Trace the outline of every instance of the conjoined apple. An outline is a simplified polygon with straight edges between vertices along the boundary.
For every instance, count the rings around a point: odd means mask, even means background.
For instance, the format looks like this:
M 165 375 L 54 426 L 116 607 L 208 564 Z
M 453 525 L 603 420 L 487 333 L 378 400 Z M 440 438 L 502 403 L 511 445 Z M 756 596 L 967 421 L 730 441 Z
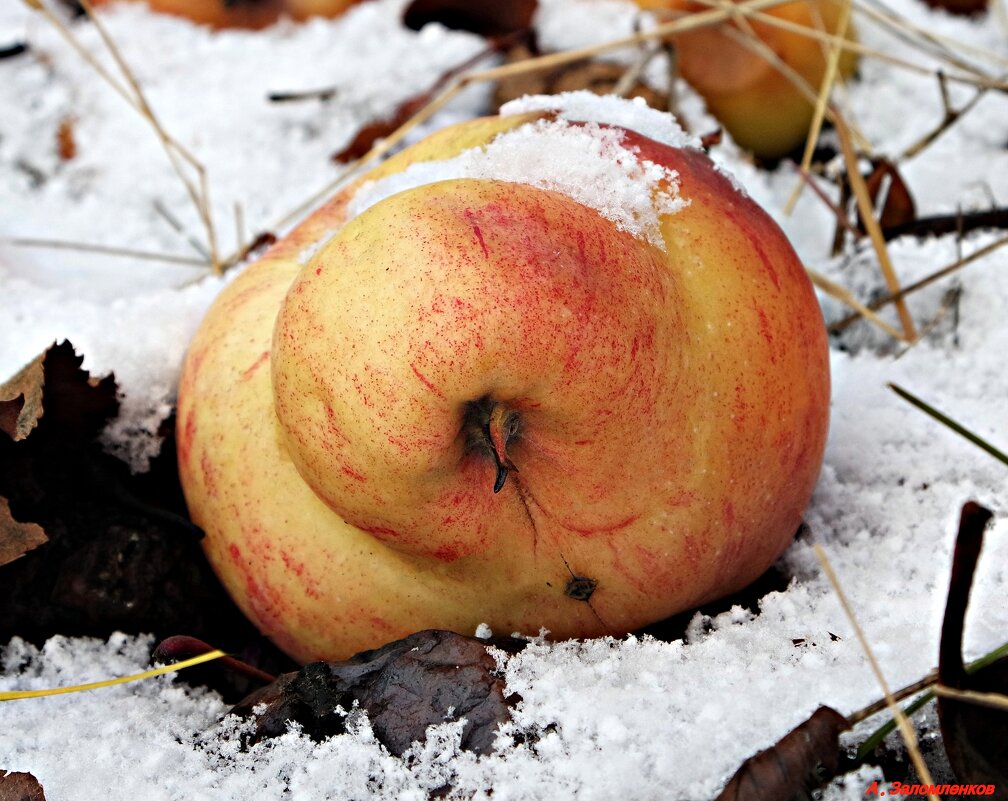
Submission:
M 508 114 L 449 127 L 392 157 L 336 196 L 229 285 L 210 310 L 187 354 L 177 400 L 180 474 L 193 520 L 206 531 L 205 553 L 245 613 L 282 648 L 299 660 L 335 659 L 432 626 L 470 633 L 482 622 L 503 633 L 549 631 L 558 638 L 625 632 L 741 588 L 766 570 L 793 538 L 820 468 L 828 419 L 829 385 L 826 336 L 817 302 L 801 265 L 780 229 L 694 146 L 649 139 L 665 116 L 621 100 L 589 101 L 580 93 L 529 102 Z

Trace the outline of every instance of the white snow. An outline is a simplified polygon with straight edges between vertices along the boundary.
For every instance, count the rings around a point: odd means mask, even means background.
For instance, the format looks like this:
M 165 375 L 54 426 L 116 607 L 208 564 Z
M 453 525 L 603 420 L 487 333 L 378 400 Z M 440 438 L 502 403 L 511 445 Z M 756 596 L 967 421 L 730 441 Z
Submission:
M 600 127 L 597 123 L 573 124 L 563 119 L 544 120 L 523 125 L 500 135 L 484 147 L 470 149 L 449 160 L 417 162 L 399 173 L 363 185 L 355 195 L 348 209 L 349 216 L 353 217 L 394 194 L 434 182 L 462 178 L 492 179 L 529 185 L 563 193 L 615 223 L 619 228 L 664 250 L 659 214 L 672 214 L 689 201 L 678 194 L 678 174 L 673 170 L 636 156 L 632 148 L 625 146 L 623 131 Z
M 651 107 L 641 98 L 628 100 L 611 96 L 602 96 L 583 90 L 553 95 L 529 95 L 509 102 L 500 107 L 501 116 L 517 115 L 537 111 L 556 112 L 560 118 L 571 121 L 590 122 L 614 125 L 631 130 L 672 147 L 700 147 L 699 139 L 686 133 L 674 117 Z
M 710 799 L 745 758 L 774 742 L 823 703 L 848 713 L 878 698 L 879 689 L 807 541 L 800 541 L 781 560 L 792 584 L 764 598 L 756 614 L 737 608 L 712 619 L 696 615 L 684 640 L 667 643 L 643 637 L 568 644 L 539 639 L 504 665 L 509 690 L 523 697 L 493 756 L 478 758 L 458 751 L 458 728 L 441 725 L 403 760 L 392 757 L 377 744 L 364 721 L 353 733 L 318 744 L 295 733 L 245 752 L 218 696 L 160 679 L 88 693 L 0 704 L 0 768 L 34 772 L 51 801 L 90 799 L 370 798 L 419 800 L 448 781 L 459 797 L 506 799 Z M 1004 466 L 898 399 L 885 384 L 899 382 L 1004 449 L 1008 442 L 1004 410 L 1008 250 L 1002 249 L 908 301 L 919 326 L 936 321 L 923 341 L 907 350 L 861 323 L 832 355 L 834 407 L 826 462 L 806 520 L 829 555 L 892 687 L 916 680 L 934 665 L 958 506 L 974 497 L 997 511 L 981 563 L 967 627 L 966 652 L 972 658 L 1008 641 L 1008 550 Z M 105 16 L 166 127 L 204 162 L 224 249 L 235 247 L 234 203 L 242 203 L 248 233 L 266 229 L 337 173 L 327 156 L 345 145 L 362 122 L 387 115 L 439 73 L 479 50 L 477 38 L 433 26 L 416 35 L 397 25 L 401 2 L 378 0 L 360 5 L 342 20 L 287 23 L 259 33 L 211 32 L 125 4 Z M 199 257 L 152 208 L 156 198 L 180 219 L 187 235 L 203 237 L 195 215 L 148 127 L 41 20 L 20 3 L 0 3 L 0 46 L 24 38 L 31 54 L 0 62 L 0 236 L 53 238 Z M 115 369 L 125 396 L 123 419 L 107 434 L 110 443 L 140 463 L 151 442 L 135 432 L 151 429 L 170 403 L 182 351 L 202 312 L 227 280 L 207 277 L 201 268 L 0 244 L 0 375 L 10 374 L 52 340 L 71 337 L 95 373 Z M 923 215 L 1008 204 L 1008 97 L 992 91 L 928 149 L 900 166 Z M 791 216 L 781 211 L 797 180 L 791 167 L 758 171 L 729 141 L 712 152 L 787 231 L 803 260 L 867 300 L 884 286 L 869 244 L 830 257 L 833 223 L 828 209 L 807 190 Z M 897 156 L 943 118 L 937 80 L 868 58 L 846 92 L 844 107 L 879 154 Z M 55 686 L 138 672 L 146 666 L 150 639 L 113 635 L 107 642 L 54 638 L 40 650 L 16 640 L 0 650 L 0 690 Z M 927 29 L 990 50 L 1002 61 L 973 59 L 993 74 L 1003 72 L 1008 46 L 998 15 L 973 21 L 950 18 L 912 0 L 886 2 Z M 892 242 L 889 248 L 901 280 L 908 283 L 995 240 L 995 234 Z M 595 10 L 635 20 L 632 5 L 551 0 L 539 12 L 554 34 L 589 35 Z M 934 67 L 937 63 L 858 15 L 861 39 L 872 47 Z M 310 89 L 337 86 L 335 100 L 273 105 L 263 98 L 271 91 Z M 55 155 L 55 127 L 72 115 L 79 155 L 65 163 Z M 826 792 L 830 800 L 861 798 L 877 772 L 865 771 Z M 432 126 L 480 113 L 483 95 L 478 91 L 460 97 Z M 702 133 L 711 127 L 694 95 L 682 103 L 690 130 Z M 93 28 L 80 22 L 73 27 L 93 52 L 101 52 Z M 941 316 L 950 286 L 960 289 L 959 301 Z M 973 90 L 952 86 L 953 104 L 965 102 Z M 844 313 L 836 301 L 822 299 L 830 319 Z M 855 741 L 879 724 L 877 719 L 858 726 Z

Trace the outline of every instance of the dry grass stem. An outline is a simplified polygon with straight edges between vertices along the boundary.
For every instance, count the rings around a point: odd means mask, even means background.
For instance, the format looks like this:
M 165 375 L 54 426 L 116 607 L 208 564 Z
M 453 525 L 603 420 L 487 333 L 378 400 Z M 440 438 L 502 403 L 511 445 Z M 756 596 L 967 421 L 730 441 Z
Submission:
M 892 700 L 897 703 L 933 687 L 938 681 L 937 669 L 932 669 L 925 677 L 911 684 L 892 692 Z M 883 698 L 851 714 L 846 716 L 852 727 L 857 724 L 888 708 L 888 700 Z
M 898 705 L 892 693 L 863 631 L 860 626 L 823 548 L 817 542 L 813 547 L 827 577 L 849 621 L 852 626 L 886 699 L 886 704 L 902 735 L 915 768 L 923 784 L 933 785 L 934 781 L 921 755 L 915 733 L 902 709 Z M 940 801 L 936 795 L 929 794 L 930 801 Z
M 876 311 L 886 305 L 901 300 L 912 293 L 924 288 L 1003 247 L 1008 244 L 1008 236 L 1004 236 L 992 243 L 979 249 L 973 253 L 961 258 L 941 269 L 901 289 L 897 292 L 871 302 L 867 305 L 870 310 Z M 840 333 L 863 316 L 858 312 L 830 325 L 830 333 Z
M 848 130 L 842 116 L 838 114 L 836 127 L 844 157 L 848 180 L 865 226 L 876 252 L 882 272 L 890 292 L 895 296 L 901 289 L 882 231 L 875 213 L 869 192 L 861 174 L 857 156 Z M 904 331 L 906 340 L 911 342 L 917 339 L 916 329 L 913 320 L 903 299 L 894 300 Z
M 979 87 L 973 97 L 958 109 L 953 108 L 948 95 L 947 80 L 946 76 L 939 72 L 938 78 L 944 113 L 943 120 L 934 129 L 923 136 L 914 144 L 905 150 L 899 159 L 903 160 L 912 158 L 924 150 L 950 128 L 965 114 L 971 110 L 987 92 L 987 88 Z
M 201 259 L 139 250 L 114 246 L 37 238 L 26 238 L 16 237 L 0 239 L 3 243 L 11 246 L 69 250 L 132 258 L 142 260 L 157 261 L 183 265 L 205 267 L 207 263 Z
M 855 0 L 854 6 L 857 11 L 875 20 L 904 42 L 930 55 L 983 78 L 991 78 L 982 69 L 960 57 L 959 53 L 969 53 L 1001 68 L 1008 68 L 1008 59 L 991 51 L 954 38 L 935 33 L 903 17 L 877 0 Z
M 846 288 L 811 269 L 806 267 L 806 272 L 815 286 L 830 296 L 843 303 L 856 311 L 858 317 L 863 317 L 874 324 L 886 333 L 898 341 L 909 342 L 905 334 L 888 323 L 875 312 L 862 303 Z
M 996 693 L 954 689 L 941 684 L 937 684 L 931 689 L 935 695 L 989 707 L 996 709 L 1008 711 L 1008 695 Z
M 800 168 L 804 172 L 808 172 L 826 113 L 829 97 L 836 79 L 839 61 L 843 51 L 835 42 L 828 46 L 827 62 L 806 141 Z M 844 0 L 842 5 L 836 33 L 839 38 L 845 38 L 849 24 L 851 12 L 851 0 Z M 784 208 L 784 214 L 792 214 L 805 182 L 797 182 Z M 862 148 L 867 150 L 866 143 L 862 143 Z M 839 123 L 833 118 L 834 125 Z
M 178 176 L 191 200 L 204 227 L 209 248 L 209 261 L 215 272 L 220 272 L 220 263 L 216 246 L 216 235 L 211 215 L 204 167 L 185 147 L 168 134 L 153 111 L 134 73 L 101 20 L 94 12 L 89 0 L 80 0 L 81 6 L 91 21 L 120 72 L 125 84 L 116 79 L 81 43 L 74 32 L 40 0 L 23 0 L 32 8 L 41 13 L 46 20 L 57 29 L 60 34 L 71 46 L 126 102 L 146 119 L 155 132 L 174 170 Z M 182 163 L 186 164 L 198 175 L 198 186 L 186 173 Z
M 210 259 L 210 255 L 205 246 L 187 232 L 185 228 L 182 224 L 160 200 L 156 199 L 151 204 L 158 215 L 167 222 L 170 227 L 177 233 L 181 235 L 186 243 L 202 256 L 205 262 L 209 263 Z

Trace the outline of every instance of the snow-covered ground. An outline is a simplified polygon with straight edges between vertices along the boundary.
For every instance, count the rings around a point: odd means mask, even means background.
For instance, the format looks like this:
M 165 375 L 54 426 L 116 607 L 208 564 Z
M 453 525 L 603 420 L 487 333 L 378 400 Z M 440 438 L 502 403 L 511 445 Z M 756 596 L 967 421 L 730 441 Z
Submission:
M 786 552 L 783 566 L 794 578 L 788 590 L 767 595 L 755 616 L 738 609 L 709 620 L 698 615 L 682 642 L 636 639 L 534 644 L 506 663 L 508 687 L 522 697 L 511 728 L 540 733 L 537 741 L 515 745 L 505 731 L 495 754 L 479 758 L 458 751 L 457 729 L 447 724 L 402 759 L 389 756 L 365 729 L 318 744 L 294 734 L 242 753 L 234 721 L 218 722 L 225 707 L 217 697 L 160 679 L 88 693 L 0 704 L 0 768 L 34 772 L 50 800 L 289 797 L 420 799 L 448 782 L 462 798 L 701 799 L 712 797 L 746 756 L 776 740 L 823 703 L 849 713 L 878 698 L 879 689 L 809 545 L 803 540 Z M 108 435 L 111 446 L 141 462 L 157 422 L 169 407 L 182 353 L 204 310 L 227 280 L 206 276 L 206 268 L 11 244 L 11 239 L 57 239 L 201 258 L 186 240 L 202 233 L 183 188 L 146 123 L 107 87 L 42 18 L 17 2 L 0 5 L 0 46 L 27 40 L 31 53 L 0 63 L 0 321 L 0 376 L 7 376 L 56 338 L 71 338 L 93 372 L 114 370 L 126 397 L 124 417 Z M 1008 250 L 1002 249 L 909 301 L 920 326 L 939 315 L 947 288 L 962 288 L 958 303 L 922 342 L 904 352 L 864 329 L 852 333 L 832 356 L 834 407 L 826 463 L 806 520 L 832 561 L 892 687 L 916 680 L 934 665 L 955 527 L 961 502 L 974 497 L 997 511 L 979 571 L 966 636 L 967 656 L 977 656 L 1008 640 L 1005 467 L 912 408 L 885 387 L 900 383 L 1003 447 L 1008 441 L 1004 355 L 1008 350 Z M 362 122 L 382 116 L 482 46 L 476 37 L 429 26 L 417 35 L 399 27 L 400 0 L 361 4 L 341 20 L 281 25 L 265 31 L 215 33 L 127 4 L 104 17 L 165 127 L 204 163 L 224 253 L 238 246 L 236 203 L 249 233 L 269 228 L 338 172 L 327 157 L 348 143 Z M 1008 96 L 991 91 L 961 120 L 901 169 L 923 216 L 1008 204 Z M 937 79 L 868 57 L 841 102 L 877 153 L 894 157 L 939 123 L 943 115 Z M 753 196 L 777 218 L 807 263 L 865 298 L 882 283 L 868 243 L 846 258 L 829 258 L 833 227 L 829 211 L 807 190 L 791 216 L 782 210 L 796 180 L 793 168 L 757 171 L 729 144 L 714 151 Z M 150 640 L 115 635 L 107 642 L 54 639 L 40 650 L 17 641 L 3 647 L 0 689 L 47 687 L 137 672 L 148 663 Z M 996 12 L 976 21 L 953 19 L 910 0 L 887 3 L 928 30 L 994 53 L 998 60 L 971 59 L 995 76 L 1008 71 L 1008 31 Z M 899 278 L 907 284 L 995 240 L 997 233 L 891 243 Z M 937 64 L 859 14 L 861 40 L 889 54 Z M 557 19 L 591 19 L 553 0 L 543 18 L 575 43 L 600 32 L 586 24 L 562 26 Z M 433 127 L 481 112 L 485 90 L 467 92 L 432 122 Z M 268 103 L 268 92 L 336 88 L 330 102 Z M 66 162 L 57 157 L 56 130 L 71 119 L 78 154 Z M 872 774 L 866 773 L 827 797 L 862 797 Z M 74 27 L 90 51 L 103 53 L 93 27 Z M 616 2 L 598 4 L 612 22 L 627 18 Z M 176 232 L 155 205 L 168 209 L 187 233 Z M 973 90 L 952 86 L 953 104 L 968 100 Z M 835 300 L 823 300 L 830 317 L 842 314 Z

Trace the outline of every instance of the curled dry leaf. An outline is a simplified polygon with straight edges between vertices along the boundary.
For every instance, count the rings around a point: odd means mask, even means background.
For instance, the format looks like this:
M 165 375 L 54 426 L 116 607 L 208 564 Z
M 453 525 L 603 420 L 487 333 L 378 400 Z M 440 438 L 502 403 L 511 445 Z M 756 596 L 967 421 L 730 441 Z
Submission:
M 0 801 L 46 801 L 42 786 L 32 774 L 25 772 L 7 772 L 0 768 Z
M 887 159 L 880 158 L 872 161 L 872 173 L 864 180 L 874 206 L 878 211 L 881 195 L 883 198 L 878 220 L 883 230 L 895 228 L 912 223 L 917 218 L 915 202 L 896 165 Z M 864 223 L 859 213 L 858 220 L 859 231 L 865 232 Z
M 835 775 L 840 765 L 839 734 L 850 727 L 847 718 L 828 706 L 821 706 L 810 717 L 770 748 L 748 759 L 735 774 L 715 801 L 791 801 L 820 786 Z
M 252 742 L 286 733 L 292 720 L 314 739 L 343 733 L 355 707 L 366 712 L 376 738 L 393 754 L 402 755 L 414 742 L 423 740 L 428 726 L 465 718 L 460 747 L 482 754 L 491 750 L 498 725 L 510 719 L 509 705 L 516 697 L 505 698 L 505 682 L 488 650 L 486 641 L 445 631 L 422 631 L 374 650 L 364 652 L 344 662 L 315 662 L 296 672 L 284 674 L 274 683 L 250 695 L 232 709 L 233 713 L 256 718 Z M 525 641 L 502 637 L 491 644 L 513 652 L 525 646 Z M 257 706 L 264 704 L 266 709 L 255 712 Z
M 537 0 L 501 0 L 491 3 L 474 3 L 469 0 L 413 0 L 403 13 L 403 23 L 413 30 L 419 30 L 428 23 L 437 22 L 449 28 L 465 30 L 487 38 L 494 38 L 529 29 L 537 6 Z
M 48 539 L 40 526 L 32 523 L 21 523 L 15 520 L 11 514 L 8 500 L 0 496 L 0 567 L 22 556 L 31 550 L 45 543 Z
M 27 365 L 13 377 L 0 386 L 0 428 L 14 441 L 24 440 L 46 414 L 46 427 L 51 431 L 58 430 L 61 435 L 87 440 L 93 439 L 100 431 L 102 426 L 118 412 L 115 379 L 110 375 L 101 379 L 92 378 L 80 367 L 84 358 L 76 354 L 72 345 L 67 341 L 54 345 Z
M 965 618 L 972 582 L 983 542 L 984 529 L 992 517 L 991 511 L 971 501 L 963 505 L 955 548 L 951 579 L 942 630 L 939 661 L 939 682 L 954 689 L 991 693 L 1008 694 L 1008 657 L 1002 658 L 972 673 L 967 673 L 962 657 L 962 642 Z M 973 784 L 992 784 L 1003 790 L 1008 788 L 1008 711 L 948 697 L 938 698 L 938 711 L 946 750 L 951 766 L 961 782 Z

